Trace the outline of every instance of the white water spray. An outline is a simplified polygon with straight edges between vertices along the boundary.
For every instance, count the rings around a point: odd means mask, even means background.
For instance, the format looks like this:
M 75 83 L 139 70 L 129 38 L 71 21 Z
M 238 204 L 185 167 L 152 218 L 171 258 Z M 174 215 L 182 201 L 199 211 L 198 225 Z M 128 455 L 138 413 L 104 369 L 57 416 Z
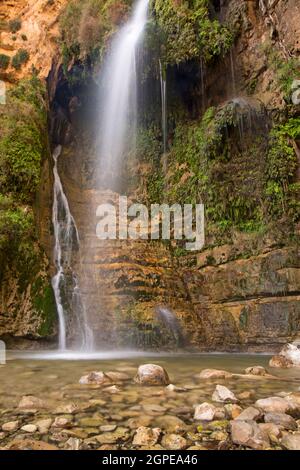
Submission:
M 91 350 L 93 346 L 93 334 L 87 323 L 86 314 L 81 295 L 78 279 L 72 269 L 72 257 L 74 245 L 79 249 L 79 235 L 75 221 L 71 213 L 68 201 L 63 189 L 62 183 L 58 171 L 58 159 L 62 150 L 62 146 L 57 146 L 53 153 L 54 167 L 53 166 L 54 183 L 52 221 L 54 229 L 54 237 L 55 241 L 54 250 L 54 259 L 57 271 L 52 280 L 52 285 L 55 297 L 59 323 L 59 350 L 64 351 L 67 347 L 67 330 L 66 323 L 67 313 L 64 304 L 69 302 L 69 306 L 72 311 L 73 320 L 76 325 L 77 334 L 80 338 L 80 343 L 79 348 L 83 350 Z M 63 299 L 63 293 L 65 298 Z
M 114 183 L 120 174 L 120 166 L 123 157 L 130 144 L 130 140 L 134 138 L 134 134 L 136 119 L 137 98 L 136 95 L 137 85 L 136 62 L 136 52 L 142 36 L 147 21 L 149 0 L 139 0 L 136 4 L 132 17 L 121 29 L 117 34 L 112 46 L 112 50 L 108 57 L 104 73 L 104 82 L 102 106 L 101 126 L 100 167 L 101 174 L 100 179 L 102 183 Z
M 162 121 L 163 143 L 163 147 L 164 155 L 167 151 L 167 87 L 166 72 L 163 68 L 161 61 L 159 61 L 160 75 L 161 96 L 162 110 Z

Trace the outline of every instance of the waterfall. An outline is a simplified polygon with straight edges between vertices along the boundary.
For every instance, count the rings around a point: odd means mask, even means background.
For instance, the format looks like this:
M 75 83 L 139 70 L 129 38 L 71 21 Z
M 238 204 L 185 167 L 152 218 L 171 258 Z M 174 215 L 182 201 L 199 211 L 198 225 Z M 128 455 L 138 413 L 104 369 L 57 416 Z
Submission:
M 58 170 L 58 159 L 62 150 L 62 146 L 57 146 L 53 153 L 53 157 L 54 165 L 53 170 L 54 180 L 53 201 L 52 220 L 54 231 L 54 259 L 57 272 L 52 279 L 52 285 L 54 293 L 58 315 L 59 325 L 59 350 L 66 350 L 67 346 L 67 304 L 72 313 L 72 320 L 75 325 L 76 332 L 76 336 L 79 340 L 76 346 L 83 350 L 90 350 L 93 346 L 93 335 L 91 330 L 88 326 L 85 309 L 83 303 L 77 275 L 73 272 L 72 265 L 72 255 L 75 247 L 78 250 L 80 246 L 79 236 L 76 224 L 70 210 L 68 201 L 64 191 Z
M 167 87 L 166 72 L 163 68 L 161 61 L 159 59 L 160 77 L 161 94 L 162 112 L 162 121 L 163 143 L 163 147 L 164 155 L 167 151 Z
M 137 97 L 136 52 L 142 36 L 147 21 L 149 0 L 138 0 L 134 8 L 132 16 L 116 35 L 111 48 L 111 51 L 107 58 L 103 74 L 104 75 L 101 105 L 101 132 L 100 155 L 100 186 L 115 184 L 120 174 L 120 166 L 125 153 L 133 146 L 137 113 Z

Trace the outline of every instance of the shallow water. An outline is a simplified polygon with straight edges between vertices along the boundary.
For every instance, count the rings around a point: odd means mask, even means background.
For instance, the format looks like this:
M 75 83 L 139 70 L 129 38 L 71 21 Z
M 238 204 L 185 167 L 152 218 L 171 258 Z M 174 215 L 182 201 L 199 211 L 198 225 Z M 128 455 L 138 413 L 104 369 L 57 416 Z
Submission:
M 210 381 L 200 381 L 193 377 L 203 369 L 210 368 L 222 369 L 241 375 L 246 367 L 260 365 L 267 368 L 270 356 L 264 355 L 210 354 L 175 354 L 171 355 L 151 354 L 147 355 L 136 352 L 121 351 L 112 353 L 106 352 L 89 355 L 77 355 L 73 353 L 34 352 L 28 353 L 9 352 L 7 364 L 0 367 L 0 398 L 1 408 L 12 408 L 16 407 L 21 396 L 28 394 L 52 400 L 58 405 L 72 401 L 79 404 L 97 398 L 103 398 L 106 402 L 105 406 L 107 413 L 114 413 L 128 407 L 128 403 L 136 405 L 141 404 L 144 399 L 155 397 L 155 402 L 167 407 L 169 413 L 181 406 L 192 406 L 205 400 L 209 400 L 216 384 L 225 382 L 224 380 Z M 113 395 L 103 391 L 99 387 L 81 386 L 78 382 L 81 376 L 93 370 L 101 371 L 120 371 L 125 372 L 133 379 L 135 375 L 138 365 L 149 362 L 159 364 L 167 370 L 172 384 L 189 389 L 184 393 L 171 394 L 162 387 L 141 387 L 135 384 L 131 379 L 119 385 L 120 392 Z M 282 391 L 287 392 L 298 390 L 300 386 L 300 369 L 281 370 L 268 369 L 271 374 L 277 377 L 273 379 L 257 378 L 252 379 L 236 377 L 226 381 L 226 385 L 236 394 L 247 390 L 254 390 L 256 398 L 260 398 L 275 395 Z

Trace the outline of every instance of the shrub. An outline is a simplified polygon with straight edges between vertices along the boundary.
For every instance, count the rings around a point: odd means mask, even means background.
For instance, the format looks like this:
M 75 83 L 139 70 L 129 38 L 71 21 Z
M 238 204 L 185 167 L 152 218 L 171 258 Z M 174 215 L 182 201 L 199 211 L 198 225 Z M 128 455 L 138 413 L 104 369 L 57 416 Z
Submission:
M 12 20 L 9 23 L 9 29 L 12 33 L 16 33 L 17 32 L 21 29 L 22 25 L 21 19 L 17 18 Z
M 29 58 L 29 54 L 27 50 L 25 49 L 20 49 L 13 58 L 12 61 L 12 65 L 16 70 L 20 70 L 21 66 L 27 62 L 28 62 Z
M 0 54 L 0 69 L 5 70 L 8 68 L 10 61 L 10 57 L 4 54 Z

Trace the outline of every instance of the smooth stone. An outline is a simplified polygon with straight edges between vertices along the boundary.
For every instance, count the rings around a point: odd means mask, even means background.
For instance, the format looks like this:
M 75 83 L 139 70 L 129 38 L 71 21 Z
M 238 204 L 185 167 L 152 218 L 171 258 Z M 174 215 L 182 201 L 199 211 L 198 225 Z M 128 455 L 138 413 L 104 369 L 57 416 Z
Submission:
M 200 405 L 196 405 L 195 409 L 194 418 L 195 421 L 212 421 L 215 417 L 217 412 L 217 408 L 213 405 L 205 402 L 206 403 L 204 403 Z
M 272 423 L 281 426 L 285 429 L 294 431 L 297 430 L 297 424 L 295 420 L 295 419 L 288 415 L 283 413 L 266 413 L 264 417 L 265 424 L 266 423 Z
M 183 450 L 187 448 L 188 444 L 187 445 L 187 440 L 181 436 L 176 434 L 168 434 L 163 437 L 161 444 L 165 449 L 170 450 Z
M 111 371 L 107 372 L 105 374 L 110 380 L 114 382 L 118 382 L 127 381 L 131 379 L 131 377 L 127 374 L 123 372 Z
M 232 377 L 232 374 L 226 371 L 214 369 L 204 369 L 198 374 L 193 377 L 196 379 L 210 380 L 219 379 L 228 379 Z
M 81 377 L 79 381 L 80 385 L 102 385 L 111 384 L 112 382 L 111 380 L 104 372 L 100 371 L 93 371 L 86 375 Z
M 210 436 L 210 438 L 216 441 L 223 441 L 227 440 L 228 436 L 228 433 L 221 431 L 214 431 Z
M 281 437 L 283 428 L 273 423 L 259 423 L 258 425 L 260 429 L 264 432 L 266 432 L 271 440 L 272 440 L 272 436 L 273 437 L 277 440 Z
M 135 382 L 141 385 L 148 385 L 152 386 L 165 385 L 169 385 L 170 381 L 167 373 L 165 369 L 158 365 L 152 364 L 145 364 L 139 366 L 136 377 L 134 378 Z
M 291 361 L 294 366 L 299 367 L 300 367 L 300 349 L 294 344 L 289 343 L 284 346 L 280 352 L 279 355 L 284 357 L 288 360 Z
M 156 428 L 139 427 L 136 431 L 135 436 L 134 434 L 133 445 L 136 446 L 153 446 L 157 443 L 161 433 L 161 429 L 157 428 Z
M 45 401 L 38 398 L 34 396 L 29 395 L 27 396 L 23 396 L 20 401 L 18 405 L 18 408 L 22 410 L 35 410 L 48 408 L 48 404 Z
M 44 451 L 50 451 L 57 450 L 59 449 L 55 446 L 47 443 L 43 441 L 39 441 L 28 439 L 15 439 L 15 440 L 9 443 L 6 448 L 9 450 L 23 450 Z
M 150 404 L 144 404 L 143 407 L 144 411 L 147 413 L 155 415 L 164 413 L 166 412 L 166 408 L 160 405 L 157 405 L 152 403 Z
M 244 410 L 241 413 L 237 418 L 234 419 L 238 420 L 245 421 L 251 420 L 249 421 L 256 421 L 261 418 L 262 415 L 260 410 L 257 409 L 253 407 L 249 407 Z
M 234 444 L 240 445 L 251 448 L 257 450 L 263 450 L 269 447 L 270 444 L 268 435 L 262 431 L 259 427 L 256 422 L 252 421 L 243 421 L 235 420 L 231 422 L 231 437 Z
M 56 417 L 52 425 L 53 428 L 67 428 L 72 427 L 73 424 L 72 419 L 65 417 Z
M 79 411 L 78 405 L 77 405 L 74 403 L 67 403 L 69 404 L 64 404 L 55 409 L 54 414 L 72 414 Z
M 240 415 L 243 410 L 242 409 L 239 405 L 235 404 L 225 404 L 224 408 L 226 412 L 227 417 L 228 417 L 231 419 L 235 419 Z
M 42 434 L 47 434 L 52 424 L 52 419 L 50 418 L 46 419 L 44 419 L 37 421 L 34 423 L 37 427 L 38 431 Z
M 145 415 L 142 415 L 128 419 L 127 424 L 130 429 L 136 429 L 143 426 L 147 427 L 150 425 L 154 418 L 151 416 Z
M 284 436 L 281 442 L 282 446 L 288 450 L 295 451 L 299 451 L 300 449 L 300 433 L 299 433 L 291 435 L 292 434 L 289 434 Z
M 36 432 L 38 428 L 37 427 L 36 425 L 32 424 L 27 424 L 29 425 L 25 425 L 21 427 L 21 430 L 28 433 L 32 433 Z
M 102 425 L 103 423 L 103 419 L 101 418 L 86 417 L 81 419 L 80 419 L 78 423 L 80 427 L 98 427 Z
M 19 425 L 19 421 L 12 421 L 10 422 L 4 423 L 2 426 L 2 430 L 6 432 L 13 432 L 18 429 Z
M 215 402 L 222 402 L 220 403 L 227 402 L 232 402 L 234 403 L 238 401 L 234 394 L 226 387 L 221 385 L 217 385 L 215 390 L 212 396 L 212 400 Z
M 105 392 L 113 394 L 120 393 L 121 391 L 121 389 L 115 385 L 114 385 L 107 387 L 103 389 L 103 392 Z
M 246 369 L 245 368 L 245 373 L 249 375 L 262 376 L 264 376 L 268 374 L 268 373 L 264 367 L 260 366 L 252 366 L 254 367 L 250 367 Z
M 101 444 L 114 444 L 118 442 L 119 441 L 126 441 L 129 437 L 129 430 L 126 428 L 122 427 L 118 427 L 114 432 L 107 432 L 94 437 Z
M 169 415 L 165 415 L 155 419 L 155 424 L 157 427 L 162 429 L 168 433 L 174 433 L 174 434 L 186 431 L 188 427 L 187 426 L 181 419 L 175 416 Z
M 187 389 L 185 388 L 178 387 L 173 384 L 169 384 L 166 388 L 167 391 L 171 392 L 175 392 L 182 393 L 187 391 Z
M 276 355 L 272 357 L 269 362 L 269 366 L 272 368 L 281 368 L 285 369 L 293 367 L 293 362 L 285 357 L 283 356 Z
M 262 409 L 265 413 L 286 413 L 290 411 L 291 410 L 291 406 L 286 400 L 286 399 L 279 397 L 269 397 L 269 398 L 257 400 L 255 403 L 255 407 Z
M 81 445 L 82 441 L 81 440 L 77 438 L 71 437 L 66 442 L 64 446 L 64 449 L 69 450 L 76 451 L 80 450 Z
M 255 398 L 255 391 L 251 390 L 247 391 L 244 391 L 240 393 L 237 395 L 238 399 L 242 401 L 245 400 L 251 400 Z
M 117 426 L 118 425 L 103 425 L 99 427 L 100 431 L 105 433 L 106 432 L 112 432 L 116 430 Z

